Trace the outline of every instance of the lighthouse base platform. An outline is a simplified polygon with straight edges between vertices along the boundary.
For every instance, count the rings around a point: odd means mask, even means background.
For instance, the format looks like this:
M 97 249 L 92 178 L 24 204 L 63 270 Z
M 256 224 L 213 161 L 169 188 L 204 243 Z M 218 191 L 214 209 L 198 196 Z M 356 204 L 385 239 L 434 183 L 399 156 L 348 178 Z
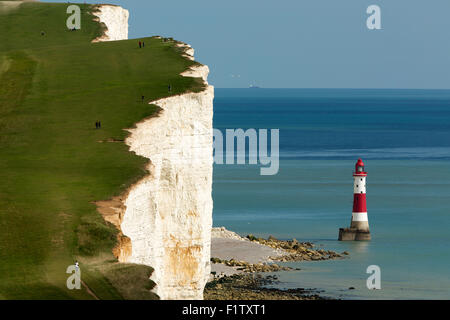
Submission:
M 365 231 L 359 230 L 355 228 L 340 228 L 339 231 L 339 236 L 338 240 L 341 241 L 366 241 L 371 240 L 371 238 L 370 231 Z

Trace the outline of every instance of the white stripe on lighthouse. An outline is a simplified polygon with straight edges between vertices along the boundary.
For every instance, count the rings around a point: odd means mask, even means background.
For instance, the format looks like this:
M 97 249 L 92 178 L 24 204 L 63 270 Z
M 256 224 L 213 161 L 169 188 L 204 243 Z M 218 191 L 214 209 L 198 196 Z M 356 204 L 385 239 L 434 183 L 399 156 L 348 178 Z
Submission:
M 367 212 L 353 212 L 352 215 L 352 221 L 368 221 L 368 219 Z
M 365 194 L 366 192 L 366 177 L 359 176 L 355 176 L 354 179 L 354 194 Z

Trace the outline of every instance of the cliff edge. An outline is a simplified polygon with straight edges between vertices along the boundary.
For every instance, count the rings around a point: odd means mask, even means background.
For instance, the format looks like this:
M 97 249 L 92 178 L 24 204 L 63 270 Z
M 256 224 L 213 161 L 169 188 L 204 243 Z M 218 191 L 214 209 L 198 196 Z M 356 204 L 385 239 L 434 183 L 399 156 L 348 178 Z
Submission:
M 163 299 L 202 299 L 204 287 L 210 274 L 210 252 L 212 217 L 212 145 L 213 87 L 209 85 L 201 93 L 189 93 L 152 102 L 162 109 L 158 117 L 148 119 L 137 124 L 136 128 L 129 130 L 131 134 L 126 140 L 126 144 L 130 146 L 130 150 L 150 160 L 148 169 L 151 174 L 142 180 L 131 189 L 125 201 L 126 208 L 121 225 L 122 233 L 131 239 L 131 256 L 121 258 L 125 262 L 139 263 L 152 266 L 155 270 L 152 275 L 152 279 L 156 284 L 155 292 Z M 184 74 L 194 77 L 202 77 L 205 82 L 209 69 L 205 66 L 200 66 Z
M 208 67 L 203 65 L 197 65 L 180 74 L 186 77 L 197 77 L 203 79 L 205 86 L 203 91 L 196 93 L 192 92 L 150 102 L 160 108 L 158 115 L 137 123 L 135 128 L 129 129 L 130 135 L 125 141 L 132 152 L 149 159 L 148 170 L 150 174 L 134 185 L 120 198 L 113 200 L 115 209 L 111 211 L 111 201 L 107 204 L 99 202 L 99 208 L 106 220 L 115 224 L 122 232 L 115 253 L 120 262 L 143 264 L 154 268 L 151 278 L 156 284 L 154 291 L 162 299 L 202 299 L 204 286 L 208 280 L 210 272 L 210 255 L 212 216 L 212 185 L 213 143 L 212 126 L 214 88 L 207 83 Z M 100 5 L 97 14 L 99 21 L 104 23 L 107 28 L 104 35 L 93 41 L 109 41 L 126 39 L 128 35 L 128 11 L 116 6 Z M 188 44 L 176 43 L 182 48 L 185 59 L 193 60 L 194 51 Z
M 94 16 L 97 16 L 94 20 L 104 24 L 106 28 L 103 34 L 99 37 L 93 40 L 92 42 L 96 42 L 115 41 L 124 40 L 128 39 L 128 31 L 129 27 L 128 23 L 129 15 L 129 11 L 121 7 L 113 5 L 99 5 L 95 8 L 98 10 L 93 12 Z

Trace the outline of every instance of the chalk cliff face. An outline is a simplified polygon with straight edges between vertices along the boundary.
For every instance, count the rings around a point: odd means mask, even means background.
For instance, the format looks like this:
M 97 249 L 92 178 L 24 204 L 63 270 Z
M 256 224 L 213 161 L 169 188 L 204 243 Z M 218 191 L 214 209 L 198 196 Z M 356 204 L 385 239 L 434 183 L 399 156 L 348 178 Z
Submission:
M 97 7 L 98 11 L 92 13 L 96 16 L 98 21 L 106 25 L 107 29 L 103 35 L 92 41 L 94 42 L 111 41 L 115 41 L 128 39 L 128 27 L 129 11 L 121 7 L 112 5 L 99 5 Z
M 187 77 L 200 77 L 205 81 L 206 89 L 198 93 L 189 93 L 151 102 L 162 108 L 158 116 L 147 119 L 137 124 L 135 128 L 129 129 L 130 135 L 125 142 L 133 152 L 149 159 L 148 169 L 150 174 L 134 185 L 123 195 L 107 201 L 97 202 L 98 208 L 106 220 L 116 225 L 121 232 L 118 238 L 120 244 L 113 250 L 120 262 L 128 262 L 148 265 L 155 268 L 151 278 L 156 283 L 155 292 L 163 299 L 202 299 L 204 287 L 210 275 L 210 252 L 212 217 L 212 176 L 213 152 L 212 148 L 213 136 L 212 126 L 214 89 L 206 83 L 209 70 L 207 66 L 197 66 L 181 74 Z M 128 35 L 128 11 L 116 6 L 101 5 L 96 15 L 108 28 L 105 34 L 94 41 L 109 41 L 126 39 Z M 194 51 L 189 45 L 179 43 L 178 46 L 184 47 L 185 57 L 192 60 Z
M 132 188 L 125 202 L 126 209 L 122 221 L 121 227 L 123 234 L 131 239 L 132 253 L 126 261 L 150 265 L 155 269 L 151 277 L 157 284 L 155 291 L 162 299 L 202 299 L 204 286 L 210 274 L 210 249 L 212 218 L 212 140 L 213 86 L 208 86 L 206 90 L 199 93 L 190 93 L 153 102 L 163 109 L 158 117 L 152 118 L 137 124 L 136 128 L 130 130 L 131 134 L 126 141 L 132 151 L 151 160 L 148 170 L 152 173 Z M 202 77 L 205 81 L 209 70 L 205 65 L 186 72 L 184 76 Z

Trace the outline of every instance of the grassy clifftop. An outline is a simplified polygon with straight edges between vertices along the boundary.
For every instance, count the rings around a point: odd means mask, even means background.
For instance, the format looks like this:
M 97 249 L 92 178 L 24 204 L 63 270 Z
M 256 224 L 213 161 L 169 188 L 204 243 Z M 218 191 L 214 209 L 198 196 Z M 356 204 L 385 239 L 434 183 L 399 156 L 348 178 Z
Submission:
M 147 280 L 152 268 L 116 263 L 110 251 L 115 244 L 117 230 L 99 215 L 93 202 L 107 199 L 119 194 L 145 174 L 145 160 L 128 151 L 128 147 L 122 142 L 111 143 L 102 141 L 123 141 L 126 136 L 124 129 L 156 112 L 156 107 L 141 102 L 141 95 L 145 96 L 145 102 L 189 91 L 202 90 L 202 80 L 183 77 L 178 75 L 195 63 L 183 57 L 175 42 L 152 38 L 145 38 L 146 47 L 140 50 L 135 40 L 91 44 L 91 41 L 102 33 L 102 26 L 93 21 L 93 6 L 83 4 L 81 30 L 69 31 L 66 27 L 66 4 L 26 2 L 17 7 L 6 8 L 0 0 L 0 299 L 92 299 L 94 295 L 102 299 L 139 298 L 153 298 L 148 289 L 153 285 Z M 86 289 L 70 291 L 66 287 L 66 269 L 77 259 L 81 261 L 82 279 L 94 294 L 89 294 Z M 102 128 L 97 131 L 94 123 L 101 120 Z M 172 92 L 168 94 L 168 84 L 172 85 Z

